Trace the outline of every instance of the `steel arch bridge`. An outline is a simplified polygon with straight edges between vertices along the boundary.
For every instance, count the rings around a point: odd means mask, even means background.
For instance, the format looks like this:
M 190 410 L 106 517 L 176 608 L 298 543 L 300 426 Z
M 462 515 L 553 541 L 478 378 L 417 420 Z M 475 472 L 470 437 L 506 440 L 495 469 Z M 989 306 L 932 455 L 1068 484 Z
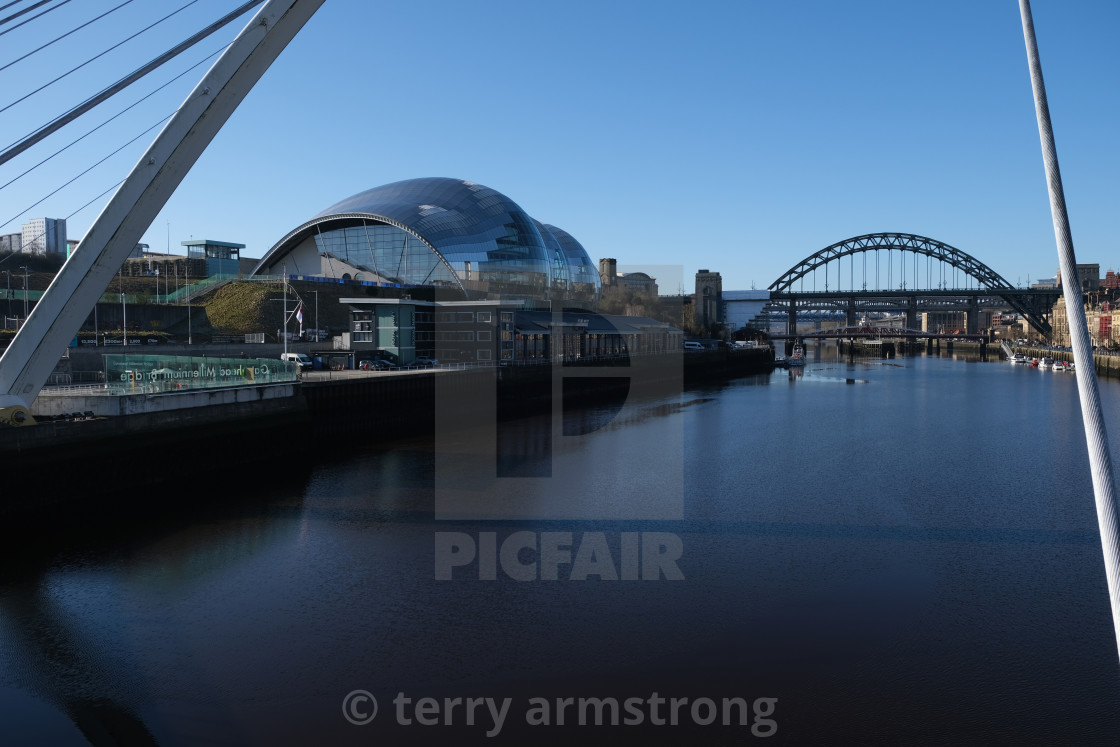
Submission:
M 1056 291 L 1044 291 L 1016 288 L 995 271 L 966 252 L 934 239 L 914 234 L 885 232 L 860 235 L 831 245 L 803 259 L 769 286 L 772 302 L 788 301 L 793 312 L 799 303 L 813 302 L 815 308 L 843 308 L 846 301 L 849 312 L 859 304 L 868 309 L 895 307 L 908 310 L 945 310 L 952 305 L 950 299 L 955 299 L 975 310 L 981 299 L 1001 299 L 1009 307 L 1024 317 L 1042 335 L 1050 335 L 1049 311 L 1058 295 Z M 881 250 L 902 252 L 898 275 L 901 282 L 897 288 L 867 289 L 865 258 L 862 288 L 855 288 L 854 255 L 876 253 Z M 967 287 L 975 280 L 975 287 L 949 288 L 941 281 L 936 288 L 921 289 L 919 281 L 921 274 L 917 257 L 927 257 L 927 285 L 929 274 L 928 262 L 939 262 L 939 274 L 947 267 L 964 274 Z M 852 257 L 848 272 L 852 287 L 847 290 L 829 290 L 829 264 L 835 263 L 835 278 L 840 282 L 842 267 L 840 260 L 845 257 Z M 795 292 L 794 284 L 813 274 L 822 267 L 825 271 L 825 291 Z M 913 255 L 913 284 L 907 289 L 905 254 Z M 888 285 L 894 282 L 892 266 L 888 276 Z M 876 279 L 878 279 L 878 259 L 876 259 Z

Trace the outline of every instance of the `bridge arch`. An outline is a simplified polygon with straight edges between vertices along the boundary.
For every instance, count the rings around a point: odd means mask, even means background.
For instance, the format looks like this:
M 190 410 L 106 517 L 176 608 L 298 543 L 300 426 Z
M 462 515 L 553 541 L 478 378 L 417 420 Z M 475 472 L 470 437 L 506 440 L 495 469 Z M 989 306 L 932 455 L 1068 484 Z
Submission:
M 822 267 L 826 268 L 826 290 L 828 290 L 828 266 L 830 262 L 838 262 L 837 281 L 841 279 L 838 259 L 855 255 L 881 250 L 907 252 L 917 256 L 925 256 L 963 272 L 966 278 L 974 279 L 978 287 L 1004 299 L 1010 307 L 1027 319 L 1033 327 L 1048 336 L 1051 326 L 1045 317 L 1046 313 L 1027 295 L 1031 292 L 1016 288 L 994 270 L 962 250 L 928 237 L 906 233 L 881 232 L 862 235 L 843 240 L 820 250 L 800 261 L 768 287 L 772 294 L 794 293 L 793 284 Z M 902 282 L 901 289 L 905 290 L 905 268 L 901 268 L 899 277 Z M 863 290 L 868 292 L 865 268 Z M 914 268 L 915 276 L 920 276 L 916 262 Z
M 957 268 L 976 280 L 980 286 L 996 291 L 1004 290 L 1011 291 L 1016 290 L 1010 283 L 988 266 L 961 250 L 931 238 L 907 233 L 873 233 L 850 238 L 827 247 L 804 259 L 785 273 L 769 287 L 772 292 L 791 292 L 794 282 L 817 269 L 843 257 L 880 249 L 905 251 L 918 255 L 927 256 Z

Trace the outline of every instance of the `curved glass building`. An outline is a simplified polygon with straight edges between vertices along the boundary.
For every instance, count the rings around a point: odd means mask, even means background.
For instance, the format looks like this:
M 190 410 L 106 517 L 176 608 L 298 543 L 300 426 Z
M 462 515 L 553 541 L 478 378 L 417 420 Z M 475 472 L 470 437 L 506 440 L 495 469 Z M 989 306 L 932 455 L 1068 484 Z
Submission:
M 566 232 L 533 219 L 505 195 L 475 182 L 445 178 L 419 178 L 392 183 L 362 192 L 333 205 L 285 235 L 262 259 L 252 274 L 309 275 L 411 287 L 442 289 L 441 298 L 550 300 L 597 307 L 600 289 L 598 271 L 581 245 Z

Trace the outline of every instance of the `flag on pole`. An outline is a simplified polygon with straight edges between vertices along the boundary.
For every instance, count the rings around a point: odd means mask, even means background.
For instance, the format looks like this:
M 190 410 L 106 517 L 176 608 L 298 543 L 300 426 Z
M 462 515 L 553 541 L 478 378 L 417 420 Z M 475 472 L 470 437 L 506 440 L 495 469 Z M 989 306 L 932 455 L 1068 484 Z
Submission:
M 302 313 L 302 302 L 297 306 L 296 315 L 296 319 L 302 329 L 303 316 Z

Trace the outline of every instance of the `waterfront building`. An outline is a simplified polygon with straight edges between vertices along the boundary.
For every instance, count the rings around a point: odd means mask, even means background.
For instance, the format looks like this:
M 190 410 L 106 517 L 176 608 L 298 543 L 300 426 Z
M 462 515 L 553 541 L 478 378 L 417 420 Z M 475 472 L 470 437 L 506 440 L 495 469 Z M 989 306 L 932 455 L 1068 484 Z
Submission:
M 1120 346 L 1120 289 L 1112 289 L 1084 295 L 1084 307 L 1087 326 L 1093 346 L 1115 347 Z M 1053 330 L 1051 339 L 1054 344 L 1065 347 L 1071 345 L 1070 327 L 1064 297 L 1060 297 L 1052 309 L 1050 319 Z
M 722 300 L 722 279 L 719 272 L 711 272 L 707 269 L 699 269 L 695 277 L 695 301 L 694 305 L 695 323 L 701 327 L 706 327 L 724 322 L 724 312 Z
M 652 297 L 658 297 L 658 287 L 656 279 L 643 272 L 631 272 L 629 273 L 618 273 L 617 281 L 619 286 L 631 291 L 645 294 Z
M 947 311 L 943 312 L 920 312 L 921 323 L 920 327 L 921 331 L 944 334 L 963 333 L 969 331 L 967 311 Z M 976 330 L 985 330 L 997 325 L 997 319 L 1002 324 L 1002 314 L 988 310 L 982 310 L 977 312 Z
M 464 180 L 432 177 L 406 180 L 376 187 L 340 201 L 288 232 L 268 251 L 253 270 L 253 274 L 310 276 L 362 282 L 380 287 L 427 290 L 435 300 L 521 300 L 528 304 L 597 308 L 601 286 L 598 272 L 581 244 L 565 230 L 532 218 L 510 198 L 484 185 Z
M 601 258 L 599 262 L 599 275 L 601 284 L 604 290 L 611 288 L 617 288 L 627 291 L 641 293 L 655 298 L 660 294 L 656 279 L 644 272 L 619 272 L 617 268 L 617 260 L 613 258 Z
M 770 293 L 768 289 L 752 290 L 723 291 L 722 294 L 726 325 L 729 331 L 733 332 L 741 329 L 753 322 L 764 328 L 767 323 L 755 321 L 762 315 L 764 307 L 769 303 Z
M 1088 264 L 1076 264 L 1076 271 L 1078 280 L 1083 292 L 1094 291 L 1100 289 L 1100 266 L 1096 263 Z M 1056 274 L 1056 286 L 1061 289 L 1062 283 L 1061 272 L 1060 267 Z
M 599 273 L 602 287 L 604 290 L 616 286 L 618 277 L 617 266 L 617 260 L 614 258 L 601 258 L 599 261 Z
M 412 299 L 370 298 L 344 298 L 339 301 L 349 307 L 350 327 L 348 344 L 343 345 L 355 362 L 375 353 L 387 353 L 393 361 L 407 366 L 419 357 L 437 358 L 442 363 L 471 362 L 497 362 L 501 363 L 661 354 L 681 350 L 683 331 L 652 318 L 602 314 L 581 310 L 549 310 L 525 307 L 521 300 L 428 301 Z
M 35 218 L 22 225 L 22 252 L 37 254 L 65 254 L 67 243 L 66 223 L 65 219 Z

